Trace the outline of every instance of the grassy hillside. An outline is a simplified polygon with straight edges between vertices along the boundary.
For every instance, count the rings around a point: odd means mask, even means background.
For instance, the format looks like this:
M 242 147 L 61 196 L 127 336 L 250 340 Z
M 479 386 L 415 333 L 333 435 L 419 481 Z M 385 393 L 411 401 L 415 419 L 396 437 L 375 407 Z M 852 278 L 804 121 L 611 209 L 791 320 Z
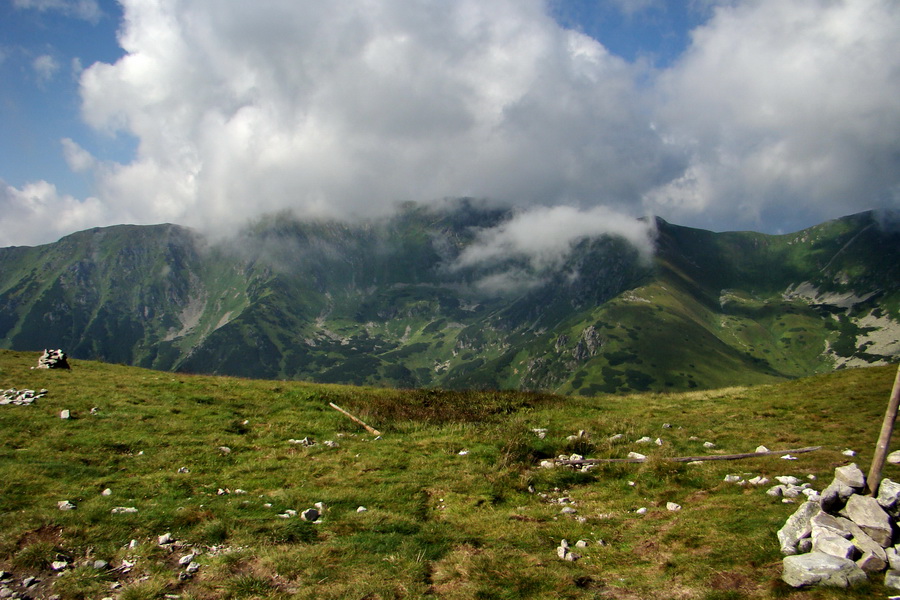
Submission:
M 764 489 L 723 482 L 726 474 L 814 477 L 817 490 L 828 484 L 835 467 L 854 460 L 867 470 L 896 368 L 847 370 L 776 385 L 674 394 L 567 397 L 511 392 L 406 391 L 184 375 L 73 359 L 71 372 L 35 370 L 36 353 L 0 351 L 0 388 L 47 388 L 48 394 L 31 406 L 0 405 L 0 567 L 19 581 L 28 574 L 40 578 L 32 597 L 150 599 L 175 594 L 187 598 L 673 598 L 715 600 L 784 597 L 812 599 L 885 597 L 888 592 L 877 582 L 849 593 L 823 590 L 796 593 L 779 582 L 781 563 L 775 533 L 795 507 L 766 496 Z M 776 450 L 821 444 L 822 450 L 787 461 L 776 457 L 690 465 L 660 461 L 658 457 L 753 451 L 760 444 Z M 537 468 L 540 459 L 574 451 L 592 457 L 621 457 L 634 450 L 651 456 L 645 464 L 613 464 L 585 472 Z M 578 562 L 561 561 L 554 550 L 562 539 L 589 541 Z M 334 401 L 382 431 L 380 440 L 327 406 Z M 311 508 L 318 501 L 327 506 L 318 524 L 281 516 Z M 178 559 L 194 551 L 200 570 L 184 580 Z M 168 532 L 179 545 L 160 548 L 157 537 Z M 59 559 L 70 564 L 58 577 L 49 566 Z M 661 438 L 662 446 L 635 444 L 641 437 Z M 97 570 L 85 563 L 106 560 L 113 570 Z M 58 501 L 75 503 L 75 510 L 59 511 Z M 899 468 L 888 467 L 885 476 L 900 480 Z M 848 447 L 861 453 L 851 460 L 840 453 Z M 113 514 L 114 507 L 134 507 L 138 512 Z M 666 510 L 667 501 L 683 506 L 677 513 Z M 536 427 L 548 430 L 543 440 L 530 430 Z M 567 442 L 581 429 L 591 436 Z M 309 448 L 289 440 L 315 439 Z

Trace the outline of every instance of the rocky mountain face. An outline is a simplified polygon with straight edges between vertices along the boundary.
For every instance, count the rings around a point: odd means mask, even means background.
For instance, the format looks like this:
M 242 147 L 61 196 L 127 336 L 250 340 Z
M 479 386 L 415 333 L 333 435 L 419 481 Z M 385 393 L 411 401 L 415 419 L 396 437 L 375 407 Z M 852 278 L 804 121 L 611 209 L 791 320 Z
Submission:
M 44 246 L 0 248 L 0 347 L 23 350 L 64 349 L 71 357 L 124 363 L 167 370 L 375 385 L 545 389 L 570 394 L 649 390 L 664 391 L 772 381 L 843 367 L 894 361 L 900 353 L 900 236 L 896 223 L 869 212 L 829 222 L 794 234 L 714 233 L 655 221 L 655 254 L 649 259 L 623 239 L 609 235 L 578 240 L 558 265 L 540 272 L 519 256 L 483 264 L 458 261 L 482 231 L 509 221 L 511 213 L 464 200 L 440 210 L 408 205 L 393 218 L 357 224 L 299 221 L 287 215 L 269 216 L 228 241 L 213 241 L 177 225 L 107 227 L 80 232 Z M 495 289 L 483 285 L 513 272 L 526 284 Z

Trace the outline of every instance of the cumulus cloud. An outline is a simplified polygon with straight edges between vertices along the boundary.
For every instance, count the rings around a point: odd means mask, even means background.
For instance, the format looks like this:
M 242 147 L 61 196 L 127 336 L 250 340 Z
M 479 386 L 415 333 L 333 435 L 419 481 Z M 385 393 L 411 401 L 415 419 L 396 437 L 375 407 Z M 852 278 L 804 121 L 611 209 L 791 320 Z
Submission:
M 611 54 L 599 41 L 560 26 L 549 14 L 549 0 L 452 0 L 437 2 L 398 0 L 268 0 L 264 3 L 156 0 L 123 0 L 118 40 L 126 55 L 113 64 L 95 63 L 79 73 L 83 120 L 98 131 L 136 140 L 136 153 L 128 159 L 96 161 L 72 138 L 62 142 L 64 156 L 73 170 L 93 173 L 97 223 L 169 221 L 206 228 L 232 229 L 263 213 L 288 209 L 303 217 L 379 216 L 401 202 L 467 196 L 490 198 L 525 209 L 552 205 L 590 220 L 596 209 L 638 217 L 652 212 L 677 223 L 719 229 L 787 230 L 868 208 L 900 206 L 900 28 L 900 4 L 891 0 L 692 0 L 707 20 L 693 32 L 688 50 L 665 70 L 654 71 Z M 19 8 L 90 12 L 90 1 L 14 0 Z M 616 2 L 625 10 L 655 12 L 656 1 Z M 482 245 L 515 251 L 515 245 L 499 233 Z M 564 218 L 546 208 L 545 218 Z
M 291 208 L 300 214 L 336 216 L 378 214 L 401 201 L 475 195 L 526 205 L 555 203 L 627 205 L 677 172 L 677 164 L 650 125 L 648 109 L 635 87 L 634 68 L 582 34 L 560 28 L 546 13 L 541 0 L 463 0 L 436 3 L 275 1 L 260 5 L 203 1 L 180 3 L 125 1 L 120 43 L 127 54 L 115 64 L 95 64 L 84 71 L 81 81 L 84 118 L 97 129 L 134 135 L 140 142 L 135 160 L 104 173 L 98 180 L 101 198 L 155 209 L 160 217 L 190 224 L 239 223 L 256 213 Z
M 35 232 L 42 231 L 49 241 L 78 230 L 89 228 L 108 219 L 107 209 L 96 197 L 81 201 L 69 195 L 60 194 L 54 185 L 45 181 L 29 183 L 21 188 L 15 188 L 0 179 L 0 227 L 3 231 L 5 245 L 33 245 L 35 237 Z
M 869 208 L 900 204 L 900 76 L 900 4 L 889 0 L 806 0 L 799 2 L 756 0 L 717 7 L 708 23 L 694 31 L 691 48 L 677 65 L 659 78 L 659 120 L 671 142 L 691 153 L 691 164 L 681 176 L 645 195 L 647 209 L 708 226 L 728 222 L 741 226 L 786 229 Z

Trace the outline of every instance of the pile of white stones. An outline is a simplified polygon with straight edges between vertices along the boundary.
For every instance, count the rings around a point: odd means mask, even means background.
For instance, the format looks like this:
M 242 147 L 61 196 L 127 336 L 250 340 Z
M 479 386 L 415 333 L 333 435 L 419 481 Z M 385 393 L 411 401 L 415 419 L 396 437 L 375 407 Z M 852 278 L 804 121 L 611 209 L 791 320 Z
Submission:
M 67 356 L 61 349 L 51 350 L 45 349 L 43 354 L 39 359 L 37 369 L 70 369 L 70 366 L 67 361 Z
M 900 545 L 893 545 L 893 531 L 895 519 L 900 515 L 900 485 L 888 479 L 881 480 L 877 497 L 861 495 L 866 488 L 865 476 L 855 463 L 835 469 L 835 480 L 820 493 L 809 497 L 787 521 L 777 535 L 784 557 L 782 579 L 794 588 L 818 585 L 848 587 L 866 580 L 870 576 L 885 572 L 885 586 L 900 589 Z
M 49 390 L 43 389 L 37 392 L 30 389 L 18 390 L 14 387 L 3 391 L 0 395 L 0 405 L 28 405 L 33 404 L 35 400 L 44 396 L 48 393 Z

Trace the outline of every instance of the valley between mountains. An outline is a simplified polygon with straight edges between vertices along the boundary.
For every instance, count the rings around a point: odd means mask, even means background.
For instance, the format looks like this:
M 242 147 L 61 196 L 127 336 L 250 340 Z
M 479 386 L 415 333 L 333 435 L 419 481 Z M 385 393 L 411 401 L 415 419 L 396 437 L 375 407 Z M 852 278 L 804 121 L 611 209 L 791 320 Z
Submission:
M 462 261 L 491 232 L 514 217 L 510 211 L 463 199 L 437 209 L 408 204 L 391 218 L 357 223 L 301 221 L 285 213 L 264 218 L 229 239 L 210 238 L 178 225 L 116 226 L 82 231 L 43 246 L 0 248 L 0 347 L 17 350 L 64 349 L 71 356 L 171 371 L 379 386 L 545 390 L 569 395 L 701 389 L 775 382 L 851 366 L 887 364 L 900 353 L 900 234 L 895 217 L 867 211 L 783 236 L 746 232 L 713 233 L 656 220 L 644 222 L 654 250 L 648 254 L 615 234 L 576 238 L 554 260 L 535 260 L 514 252 L 488 260 Z

